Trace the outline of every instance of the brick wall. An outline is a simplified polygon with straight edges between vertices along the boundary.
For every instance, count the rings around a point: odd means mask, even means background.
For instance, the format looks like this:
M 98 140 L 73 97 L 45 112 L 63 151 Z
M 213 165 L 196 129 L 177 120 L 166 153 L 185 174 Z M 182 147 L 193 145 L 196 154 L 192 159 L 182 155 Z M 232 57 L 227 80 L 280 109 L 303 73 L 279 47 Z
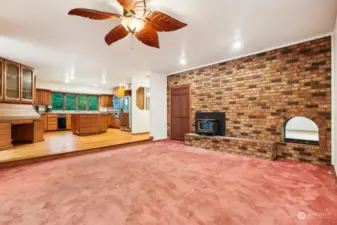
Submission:
M 177 74 L 168 77 L 168 121 L 170 121 L 170 108 L 169 104 L 170 86 L 191 84 L 191 98 L 193 122 L 195 113 L 199 111 L 208 112 L 226 112 L 226 128 L 227 136 L 279 142 L 278 155 L 287 158 L 291 158 L 311 162 L 328 162 L 331 157 L 331 37 L 323 38 L 255 55 Z M 319 126 L 320 146 L 312 146 L 300 144 L 282 143 L 282 132 L 285 121 L 295 116 L 304 116 L 313 120 Z M 168 133 L 170 133 L 170 124 L 168 124 Z M 194 123 L 191 127 L 194 131 Z
M 195 134 L 185 134 L 185 143 L 186 145 L 198 147 L 211 150 L 237 154 L 266 159 L 271 159 L 271 160 L 275 158 L 277 154 L 277 147 L 275 142 L 271 141 L 264 141 L 248 139 L 229 137 L 215 137 L 203 136 Z

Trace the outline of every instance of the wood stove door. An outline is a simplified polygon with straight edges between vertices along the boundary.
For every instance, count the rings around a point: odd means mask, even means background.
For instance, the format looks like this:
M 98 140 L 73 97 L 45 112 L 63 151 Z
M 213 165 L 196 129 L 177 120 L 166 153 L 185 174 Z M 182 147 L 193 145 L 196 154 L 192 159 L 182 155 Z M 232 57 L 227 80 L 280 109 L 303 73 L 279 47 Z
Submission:
M 183 141 L 184 139 L 185 134 L 191 132 L 191 125 L 190 121 L 191 117 L 190 98 L 190 87 L 185 85 L 185 86 L 172 87 L 171 90 L 171 97 L 170 95 L 171 103 L 170 105 L 171 109 L 171 115 L 170 132 L 171 130 L 170 138 L 174 140 L 176 140 Z

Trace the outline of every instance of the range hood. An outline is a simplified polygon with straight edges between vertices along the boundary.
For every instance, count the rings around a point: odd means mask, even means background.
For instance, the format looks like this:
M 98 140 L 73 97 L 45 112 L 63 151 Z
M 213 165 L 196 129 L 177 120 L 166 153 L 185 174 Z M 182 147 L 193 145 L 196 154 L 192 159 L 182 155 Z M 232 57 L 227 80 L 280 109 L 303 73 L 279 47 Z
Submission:
M 38 114 L 33 106 L 34 105 L 16 104 L 9 104 L 1 103 L 0 106 L 0 123 L 2 122 L 6 122 L 22 120 L 41 120 L 41 117 L 39 113 Z

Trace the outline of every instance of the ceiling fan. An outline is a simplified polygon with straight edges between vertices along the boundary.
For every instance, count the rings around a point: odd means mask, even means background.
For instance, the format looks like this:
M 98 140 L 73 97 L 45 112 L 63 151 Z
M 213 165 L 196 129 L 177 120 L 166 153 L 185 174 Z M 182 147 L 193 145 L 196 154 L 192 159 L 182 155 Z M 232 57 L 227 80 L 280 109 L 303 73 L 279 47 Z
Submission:
M 178 30 L 188 25 L 161 12 L 148 10 L 146 4 L 146 0 L 117 0 L 119 4 L 123 7 L 123 15 L 121 15 L 114 13 L 100 11 L 91 9 L 79 8 L 72 9 L 68 14 L 96 20 L 103 20 L 115 18 L 121 18 L 121 24 L 112 29 L 105 37 L 105 42 L 109 45 L 125 37 L 130 33 L 138 38 L 138 40 L 147 45 L 156 48 L 160 48 L 159 43 L 158 32 L 168 32 Z

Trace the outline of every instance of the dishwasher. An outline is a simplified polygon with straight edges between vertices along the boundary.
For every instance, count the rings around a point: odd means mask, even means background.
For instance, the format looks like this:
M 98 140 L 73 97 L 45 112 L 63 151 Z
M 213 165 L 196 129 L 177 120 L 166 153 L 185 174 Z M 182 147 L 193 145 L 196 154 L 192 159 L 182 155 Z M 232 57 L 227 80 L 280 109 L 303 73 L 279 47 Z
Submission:
M 57 118 L 58 122 L 58 130 L 66 130 L 66 114 L 58 114 Z

